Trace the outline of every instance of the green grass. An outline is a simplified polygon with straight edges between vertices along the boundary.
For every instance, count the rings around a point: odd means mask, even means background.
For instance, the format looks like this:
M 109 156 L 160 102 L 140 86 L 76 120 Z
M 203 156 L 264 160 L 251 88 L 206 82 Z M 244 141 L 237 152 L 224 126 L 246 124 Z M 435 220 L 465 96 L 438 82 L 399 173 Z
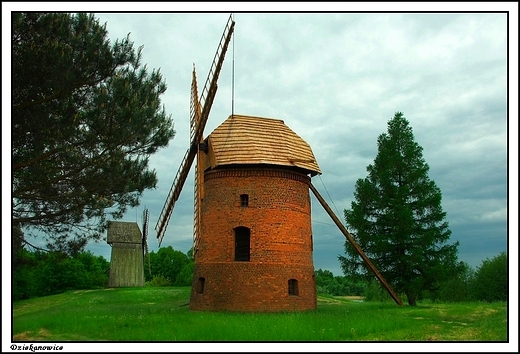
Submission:
M 67 292 L 62 294 L 13 302 L 13 340 L 21 342 L 48 341 L 80 341 L 84 342 L 99 341 L 123 342 L 134 341 L 152 342 L 157 341 L 201 342 L 226 341 L 295 341 L 299 342 L 314 341 L 474 341 L 507 341 L 507 303 L 420 304 L 415 307 L 406 306 L 400 307 L 392 303 L 353 302 L 342 298 L 319 297 L 317 310 L 304 312 L 270 313 L 200 312 L 190 311 L 188 306 L 190 289 L 173 287 L 157 288 L 125 288 Z

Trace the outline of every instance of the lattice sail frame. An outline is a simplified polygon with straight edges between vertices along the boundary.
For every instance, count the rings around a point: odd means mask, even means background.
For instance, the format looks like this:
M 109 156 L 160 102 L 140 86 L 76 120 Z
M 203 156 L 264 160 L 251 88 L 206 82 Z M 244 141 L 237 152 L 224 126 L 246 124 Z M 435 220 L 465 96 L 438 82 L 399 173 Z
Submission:
M 192 255 L 194 257 L 197 249 L 199 237 L 199 233 L 201 222 L 201 203 L 203 196 L 203 176 L 204 172 L 203 161 L 203 156 L 197 151 L 197 160 L 195 166 L 194 200 L 193 238 Z M 201 106 L 198 97 L 198 93 L 196 73 L 194 65 L 192 76 L 191 94 L 190 115 L 191 119 L 190 124 L 190 136 L 194 136 L 197 129 L 200 124 L 201 114 Z M 202 143 L 204 139 L 202 134 L 198 143 Z
M 224 59 L 234 28 L 235 23 L 230 15 L 223 33 L 202 92 L 200 100 L 196 100 L 190 113 L 190 147 L 186 152 L 174 180 L 158 220 L 155 228 L 159 245 L 160 246 L 166 230 L 175 203 L 178 199 L 192 164 L 198 152 L 203 133 L 216 92 L 218 77 L 220 73 Z M 200 178 L 199 185 L 195 188 L 199 189 L 200 185 Z M 193 96 L 193 83 L 192 85 L 192 98 Z M 198 232 L 198 224 L 195 232 Z M 197 172 L 200 173 L 200 167 Z M 197 217 L 200 222 L 200 216 Z M 195 238 L 198 236 L 194 233 Z

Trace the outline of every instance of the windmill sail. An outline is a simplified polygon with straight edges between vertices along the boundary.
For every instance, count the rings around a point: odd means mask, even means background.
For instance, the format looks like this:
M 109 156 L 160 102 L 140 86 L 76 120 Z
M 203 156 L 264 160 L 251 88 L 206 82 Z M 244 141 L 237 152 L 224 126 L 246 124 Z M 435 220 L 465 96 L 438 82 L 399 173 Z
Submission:
M 194 210 L 193 233 L 192 257 L 195 257 L 199 236 L 198 238 L 201 222 L 201 201 L 203 197 L 203 156 L 200 154 L 197 155 L 197 161 L 195 165 L 194 201 Z M 191 98 L 190 110 L 191 124 L 190 123 L 191 128 L 190 132 L 194 132 L 200 124 L 201 110 L 201 106 L 198 97 L 198 92 L 196 74 L 194 66 L 192 75 Z M 199 144 L 203 142 L 204 138 L 201 134 Z
M 228 46 L 233 32 L 235 23 L 230 15 L 219 44 L 203 90 L 200 98 L 199 103 L 202 108 L 198 121 L 195 116 L 199 109 L 192 110 L 191 124 L 196 126 L 190 131 L 190 147 L 186 152 L 179 169 L 175 177 L 171 188 L 155 228 L 157 234 L 157 238 L 160 246 L 175 203 L 178 199 L 190 169 L 197 154 L 199 146 L 217 89 L 217 82 Z

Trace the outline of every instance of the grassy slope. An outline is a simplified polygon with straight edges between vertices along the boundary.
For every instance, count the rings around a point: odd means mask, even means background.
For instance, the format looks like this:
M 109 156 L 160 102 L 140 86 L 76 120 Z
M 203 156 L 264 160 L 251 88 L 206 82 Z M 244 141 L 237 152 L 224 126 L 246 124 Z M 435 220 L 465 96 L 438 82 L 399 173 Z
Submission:
M 68 292 L 63 294 L 14 302 L 13 307 L 13 340 L 22 342 L 35 341 L 142 341 L 146 342 L 161 341 L 299 341 L 507 341 L 507 303 L 420 304 L 416 307 L 399 307 L 392 303 L 361 303 L 339 298 L 319 297 L 317 311 L 290 313 L 269 313 L 193 312 L 188 309 L 189 288 L 172 288 L 126 288 Z

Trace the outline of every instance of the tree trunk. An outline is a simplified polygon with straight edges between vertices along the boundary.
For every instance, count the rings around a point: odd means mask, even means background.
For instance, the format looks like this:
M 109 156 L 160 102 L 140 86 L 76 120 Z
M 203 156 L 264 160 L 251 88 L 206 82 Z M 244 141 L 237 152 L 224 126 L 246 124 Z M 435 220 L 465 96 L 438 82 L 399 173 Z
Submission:
M 408 300 L 408 304 L 411 306 L 415 306 L 417 305 L 416 301 L 416 297 L 417 298 L 415 294 L 406 292 L 406 295 Z

